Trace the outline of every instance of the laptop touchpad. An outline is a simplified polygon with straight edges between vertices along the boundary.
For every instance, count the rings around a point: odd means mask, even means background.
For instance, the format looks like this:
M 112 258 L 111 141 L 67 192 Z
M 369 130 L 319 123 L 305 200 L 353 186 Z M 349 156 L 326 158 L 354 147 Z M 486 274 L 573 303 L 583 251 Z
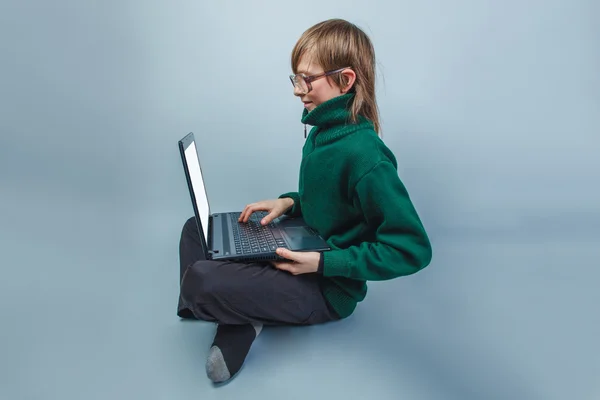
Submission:
M 306 249 L 316 248 L 321 244 L 321 240 L 308 230 L 303 227 L 284 227 L 284 233 L 288 241 L 291 250 Z

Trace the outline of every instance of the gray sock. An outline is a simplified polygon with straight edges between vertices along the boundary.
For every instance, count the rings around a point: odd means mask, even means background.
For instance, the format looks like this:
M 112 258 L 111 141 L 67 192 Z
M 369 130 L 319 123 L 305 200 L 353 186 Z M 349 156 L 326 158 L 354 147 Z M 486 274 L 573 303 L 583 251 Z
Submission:
M 219 324 L 215 338 L 209 352 L 206 365 L 207 376 L 215 383 L 225 382 L 235 375 L 241 368 L 253 342 L 262 330 L 263 324 L 229 325 L 225 325 Z

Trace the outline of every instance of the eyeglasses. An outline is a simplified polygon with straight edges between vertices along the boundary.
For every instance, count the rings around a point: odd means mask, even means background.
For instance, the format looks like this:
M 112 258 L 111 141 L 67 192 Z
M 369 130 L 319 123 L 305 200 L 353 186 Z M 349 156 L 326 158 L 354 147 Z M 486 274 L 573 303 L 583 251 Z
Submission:
M 308 94 L 312 89 L 311 81 L 312 82 L 323 77 L 338 73 L 351 67 L 345 67 L 338 69 L 324 72 L 316 75 L 308 76 L 302 73 L 289 76 L 292 84 L 300 90 L 302 94 Z

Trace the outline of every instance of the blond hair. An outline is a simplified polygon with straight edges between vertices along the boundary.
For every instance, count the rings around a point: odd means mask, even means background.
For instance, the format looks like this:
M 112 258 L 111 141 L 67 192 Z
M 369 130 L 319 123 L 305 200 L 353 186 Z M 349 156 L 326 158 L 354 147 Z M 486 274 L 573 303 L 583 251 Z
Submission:
M 316 24 L 304 32 L 296 44 L 292 52 L 291 59 L 292 72 L 296 73 L 301 58 L 306 55 L 311 56 L 326 71 L 349 67 L 356 73 L 356 79 L 351 90 L 355 94 L 351 109 L 351 121 L 355 124 L 358 120 L 358 114 L 373 122 L 375 132 L 380 133 L 380 125 L 378 108 L 375 93 L 375 57 L 374 48 L 370 39 L 360 28 L 350 22 L 340 19 L 331 19 Z M 340 88 L 347 84 L 342 74 L 336 74 L 329 77 Z

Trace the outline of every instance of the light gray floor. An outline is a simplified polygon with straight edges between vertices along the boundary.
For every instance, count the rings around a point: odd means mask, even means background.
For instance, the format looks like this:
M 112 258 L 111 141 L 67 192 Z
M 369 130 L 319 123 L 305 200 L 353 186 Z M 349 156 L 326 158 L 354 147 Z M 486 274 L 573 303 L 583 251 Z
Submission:
M 181 221 L 177 217 L 143 218 L 143 213 L 123 215 L 92 204 L 89 212 L 67 205 L 62 209 L 52 203 L 54 213 L 26 219 L 39 225 L 21 224 L 7 216 L 0 232 L 2 247 L 0 362 L 0 399 L 229 399 L 400 399 L 595 399 L 599 392 L 598 378 L 600 370 L 597 341 L 600 331 L 597 259 L 600 253 L 597 242 L 510 239 L 505 237 L 438 239 L 433 264 L 421 274 L 405 279 L 371 285 L 368 297 L 353 317 L 338 323 L 315 327 L 265 329 L 252 349 L 241 373 L 230 384 L 215 388 L 204 375 L 204 361 L 215 330 L 213 323 L 181 321 L 174 315 L 177 292 L 177 242 Z M 33 201 L 19 198 L 21 208 L 35 210 Z M 16 207 L 16 198 L 7 197 L 9 206 Z M 142 233 L 134 236 L 134 228 Z
M 256 2 L 154 1 L 7 0 L 0 2 L 0 400 L 192 399 L 329 400 L 600 400 L 600 265 L 599 52 L 598 1 L 482 1 L 352 2 L 306 0 L 300 4 L 269 0 Z M 417 276 L 371 284 L 367 299 L 349 320 L 317 327 L 264 329 L 239 375 L 227 386 L 213 387 L 205 376 L 204 363 L 216 327 L 209 323 L 180 321 L 175 314 L 178 286 L 178 241 L 182 223 L 192 214 L 175 142 L 192 130 L 202 139 L 200 154 L 213 211 L 233 211 L 248 203 L 296 189 L 303 137 L 300 101 L 291 94 L 289 55 L 300 34 L 311 25 L 332 16 L 350 19 L 372 35 L 378 58 L 378 96 L 386 142 L 399 158 L 399 171 L 434 241 L 434 263 Z

